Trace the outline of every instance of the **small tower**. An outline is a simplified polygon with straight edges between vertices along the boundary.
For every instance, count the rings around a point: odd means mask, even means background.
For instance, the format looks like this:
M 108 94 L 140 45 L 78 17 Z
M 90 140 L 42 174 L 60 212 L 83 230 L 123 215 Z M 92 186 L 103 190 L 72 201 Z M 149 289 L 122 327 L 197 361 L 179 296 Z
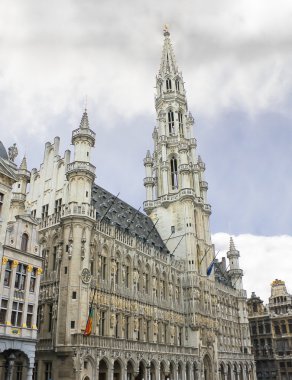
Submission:
M 10 215 L 11 221 L 17 215 L 22 214 L 25 210 L 25 205 L 27 189 L 27 186 L 30 181 L 30 173 L 27 169 L 27 166 L 26 157 L 24 156 L 20 165 L 18 169 L 17 170 L 17 175 L 18 181 L 14 184 L 11 202 Z
M 242 282 L 243 272 L 239 265 L 239 259 L 240 255 L 238 250 L 236 250 L 234 242 L 232 237 L 230 237 L 230 243 L 229 250 L 227 253 L 227 258 L 229 259 L 229 263 L 230 267 L 229 273 L 233 287 L 234 287 L 238 290 L 242 290 L 243 288 Z
M 69 183 L 69 203 L 86 204 L 91 204 L 91 190 L 95 177 L 95 167 L 90 162 L 91 152 L 91 148 L 93 148 L 95 143 L 95 133 L 89 128 L 89 124 L 87 110 L 85 109 L 80 123 L 80 127 L 72 132 L 72 143 L 74 146 L 74 161 L 67 166 L 66 176 Z
M 157 118 L 157 123 L 153 133 L 154 151 L 152 157 L 148 150 L 144 162 L 147 177 L 143 179 L 146 190 L 146 200 L 144 204 L 144 209 L 154 222 L 157 222 L 156 227 L 161 236 L 167 243 L 168 250 L 183 259 L 187 259 L 188 269 L 206 275 L 206 271 L 214 257 L 214 251 L 209 230 L 209 216 L 211 212 L 211 207 L 207 202 L 207 190 L 208 186 L 204 179 L 205 165 L 196 153 L 196 141 L 193 135 L 193 128 L 194 120 L 188 108 L 182 74 L 178 68 L 171 43 L 169 30 L 165 28 L 161 61 L 159 71 L 156 77 L 156 89 L 155 106 Z

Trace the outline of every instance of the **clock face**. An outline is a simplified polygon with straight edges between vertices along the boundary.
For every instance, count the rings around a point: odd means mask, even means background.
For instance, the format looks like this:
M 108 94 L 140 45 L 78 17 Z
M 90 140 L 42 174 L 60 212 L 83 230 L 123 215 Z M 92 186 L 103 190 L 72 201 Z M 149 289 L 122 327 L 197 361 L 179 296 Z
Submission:
M 81 278 L 84 283 L 89 283 L 91 279 L 91 274 L 88 268 L 84 268 L 81 273 Z

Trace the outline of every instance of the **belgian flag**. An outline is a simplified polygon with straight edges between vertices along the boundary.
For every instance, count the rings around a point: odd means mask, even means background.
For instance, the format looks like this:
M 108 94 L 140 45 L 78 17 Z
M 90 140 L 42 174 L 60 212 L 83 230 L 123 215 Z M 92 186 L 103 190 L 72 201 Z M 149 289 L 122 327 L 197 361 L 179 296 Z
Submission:
M 83 334 L 84 336 L 88 336 L 90 335 L 92 331 L 93 317 L 93 313 L 94 309 L 93 305 L 90 305 L 88 317 L 86 326 L 85 330 Z

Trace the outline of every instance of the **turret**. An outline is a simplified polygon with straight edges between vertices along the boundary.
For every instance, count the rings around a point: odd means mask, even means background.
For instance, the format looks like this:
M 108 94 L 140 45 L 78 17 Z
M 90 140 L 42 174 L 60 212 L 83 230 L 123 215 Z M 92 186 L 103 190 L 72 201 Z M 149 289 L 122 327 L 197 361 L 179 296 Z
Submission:
M 242 282 L 243 272 L 239 265 L 239 259 L 240 255 L 238 250 L 236 250 L 234 242 L 232 237 L 230 237 L 230 243 L 229 250 L 227 253 L 227 258 L 229 259 L 229 263 L 230 267 L 229 274 L 233 287 L 234 287 L 239 290 L 242 290 L 243 288 Z
M 17 177 L 18 181 L 13 185 L 13 189 L 11 202 L 10 213 L 10 220 L 13 220 L 15 216 L 24 213 L 25 209 L 25 205 L 27 189 L 27 186 L 30 181 L 30 173 L 27 169 L 26 157 L 24 156 L 20 165 L 17 171 Z
M 91 190 L 95 177 L 95 167 L 90 163 L 91 151 L 95 143 L 95 134 L 89 127 L 89 122 L 86 108 L 83 114 L 79 128 L 72 132 L 72 143 L 74 146 L 74 161 L 67 166 L 66 176 L 70 186 L 69 197 L 69 203 L 73 202 L 76 203 L 84 203 L 91 204 Z

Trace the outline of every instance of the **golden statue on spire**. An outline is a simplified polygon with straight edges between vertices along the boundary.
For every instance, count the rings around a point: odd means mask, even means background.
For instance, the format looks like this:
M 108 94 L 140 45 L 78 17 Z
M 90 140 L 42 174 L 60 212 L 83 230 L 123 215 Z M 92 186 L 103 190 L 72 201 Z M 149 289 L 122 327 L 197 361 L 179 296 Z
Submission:
M 169 30 L 169 28 L 167 24 L 164 24 L 163 31 L 164 36 L 169 36 L 170 35 Z

